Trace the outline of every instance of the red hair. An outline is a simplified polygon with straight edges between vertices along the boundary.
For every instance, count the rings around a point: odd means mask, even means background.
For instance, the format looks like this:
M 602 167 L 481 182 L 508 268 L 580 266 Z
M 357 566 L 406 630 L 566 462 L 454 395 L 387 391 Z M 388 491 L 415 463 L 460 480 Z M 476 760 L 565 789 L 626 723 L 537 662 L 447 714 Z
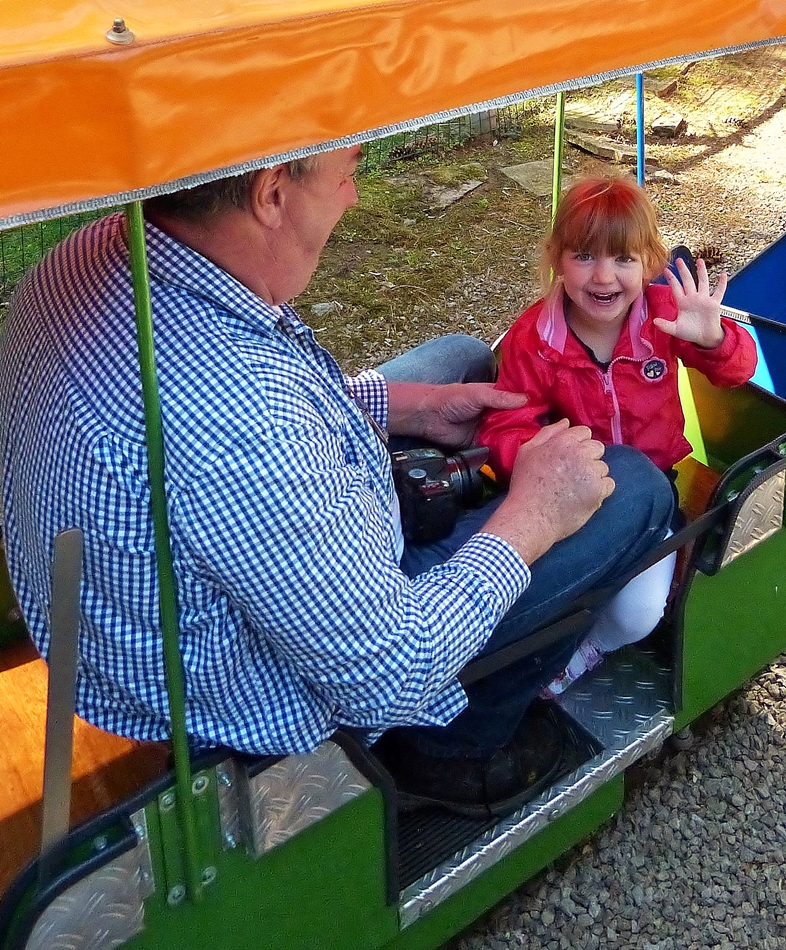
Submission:
M 547 290 L 560 274 L 560 262 L 564 250 L 584 252 L 595 256 L 610 255 L 617 256 L 634 254 L 642 259 L 645 283 L 649 283 L 668 263 L 668 252 L 659 234 L 655 209 L 645 191 L 629 177 L 591 176 L 582 179 L 569 188 L 560 199 L 552 227 L 544 243 L 541 261 L 541 278 Z

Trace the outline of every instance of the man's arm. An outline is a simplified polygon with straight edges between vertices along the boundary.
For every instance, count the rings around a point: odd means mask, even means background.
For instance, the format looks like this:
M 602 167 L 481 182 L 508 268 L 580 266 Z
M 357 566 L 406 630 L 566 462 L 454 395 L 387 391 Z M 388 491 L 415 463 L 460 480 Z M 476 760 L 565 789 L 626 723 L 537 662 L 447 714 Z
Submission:
M 484 531 L 508 541 L 529 566 L 559 541 L 571 535 L 581 528 L 614 490 L 614 481 L 608 476 L 608 467 L 602 459 L 605 446 L 592 438 L 590 429 L 583 426 L 570 427 L 566 419 L 539 430 L 529 442 L 522 445 L 516 458 L 507 496 L 484 527 Z
M 336 722 L 373 730 L 404 724 L 443 724 L 460 710 L 464 697 L 454 677 L 485 644 L 495 626 L 529 583 L 527 564 L 587 520 L 613 486 L 599 457 L 603 447 L 590 439 L 588 430 L 556 423 L 521 448 L 508 496 L 481 534 L 473 538 L 448 561 L 411 580 L 402 575 L 396 560 L 391 510 L 385 494 L 373 489 L 375 469 L 347 463 L 345 440 L 315 419 L 313 425 L 291 426 L 249 443 L 220 455 L 212 466 L 180 492 L 172 522 L 184 562 L 213 590 L 221 592 L 213 609 L 231 608 L 233 623 L 243 617 L 252 663 L 272 696 L 282 678 L 294 675 L 305 692 L 303 702 L 331 706 Z
M 527 585 L 529 574 L 515 551 L 500 539 L 486 536 L 471 540 L 453 559 L 411 580 L 399 570 L 390 499 L 375 489 L 376 466 L 348 463 L 342 436 L 318 425 L 281 429 L 271 436 L 274 452 L 260 440 L 239 445 L 235 453 L 224 452 L 202 478 L 192 480 L 179 497 L 173 523 L 184 559 L 191 562 L 193 575 L 202 578 L 246 625 L 252 666 L 273 681 L 294 674 L 309 703 L 329 704 L 338 723 L 374 730 L 404 724 L 441 725 L 461 710 L 464 696 L 454 677 L 485 643 L 494 627 Z
M 508 542 L 529 565 L 558 541 L 574 533 L 587 521 L 615 488 L 603 458 L 604 445 L 592 438 L 590 429 L 583 426 L 570 427 L 566 419 L 540 430 L 517 454 L 507 496 L 484 530 Z M 496 389 L 490 384 L 457 384 L 442 386 L 423 384 L 389 383 L 389 430 L 392 434 L 419 435 L 443 445 L 462 447 L 471 444 L 480 417 L 486 409 L 517 409 L 526 404 L 526 395 Z
M 526 405 L 526 396 L 495 389 L 492 383 L 461 383 L 445 385 L 390 382 L 388 386 L 389 407 L 387 428 L 390 434 L 413 436 L 448 447 L 463 448 L 471 446 L 482 414 L 488 409 L 516 409 Z

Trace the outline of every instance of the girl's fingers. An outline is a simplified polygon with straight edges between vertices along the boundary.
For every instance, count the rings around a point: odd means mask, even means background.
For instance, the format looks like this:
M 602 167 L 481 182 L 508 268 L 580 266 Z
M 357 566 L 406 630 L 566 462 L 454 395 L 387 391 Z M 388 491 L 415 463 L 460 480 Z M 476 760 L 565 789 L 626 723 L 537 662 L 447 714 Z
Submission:
M 720 304 L 727 288 L 728 279 L 728 275 L 726 271 L 723 271 L 719 274 L 715 290 L 712 296 L 716 303 Z
M 679 278 L 675 277 L 685 295 L 696 292 L 697 288 L 690 270 L 685 262 L 682 258 L 677 258 L 675 265 L 679 273 Z
M 706 264 L 703 258 L 699 258 L 696 263 L 698 280 L 698 289 L 700 293 L 709 294 L 709 279 Z
M 705 264 L 701 258 L 697 262 L 697 278 L 694 280 L 693 274 L 685 261 L 680 257 L 677 262 L 686 293 L 693 292 L 708 292 L 709 288 L 708 277 Z
M 678 297 L 684 293 L 684 288 L 680 278 L 676 276 L 670 268 L 666 267 L 663 272 L 674 295 Z
M 674 262 L 680 276 L 678 278 L 669 267 L 664 270 L 664 274 L 676 297 L 694 294 L 711 298 L 717 303 L 720 303 L 727 287 L 728 276 L 725 271 L 719 274 L 715 290 L 711 293 L 708 273 L 705 261 L 701 257 L 696 261 L 698 282 L 695 282 L 687 265 L 681 257 Z
M 670 321 L 663 318 L 654 318 L 653 323 L 656 327 L 671 336 L 676 336 L 677 332 L 676 325 L 677 321 Z

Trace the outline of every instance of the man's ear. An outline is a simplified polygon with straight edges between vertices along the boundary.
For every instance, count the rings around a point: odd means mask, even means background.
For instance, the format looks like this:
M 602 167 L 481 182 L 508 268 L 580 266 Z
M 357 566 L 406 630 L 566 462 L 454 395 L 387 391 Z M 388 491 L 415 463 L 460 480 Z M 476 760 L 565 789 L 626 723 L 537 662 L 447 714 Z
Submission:
M 276 228 L 280 226 L 282 219 L 286 187 L 292 182 L 287 165 L 279 165 L 272 168 L 264 168 L 259 170 L 253 180 L 251 191 L 251 210 L 254 217 L 267 227 Z

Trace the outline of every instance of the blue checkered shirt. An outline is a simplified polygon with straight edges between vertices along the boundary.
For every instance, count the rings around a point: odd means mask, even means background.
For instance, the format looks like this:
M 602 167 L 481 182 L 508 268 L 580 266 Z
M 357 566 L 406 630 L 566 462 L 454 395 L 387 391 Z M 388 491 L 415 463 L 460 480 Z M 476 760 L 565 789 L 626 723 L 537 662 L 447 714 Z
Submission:
M 529 582 L 527 567 L 505 541 L 487 534 L 477 535 L 446 563 L 410 581 L 397 566 L 391 469 L 387 452 L 349 394 L 360 396 L 383 427 L 387 416 L 387 384 L 373 371 L 348 380 L 290 307 L 272 308 L 220 269 L 148 224 L 147 230 L 157 362 L 165 437 L 168 503 L 187 697 L 187 730 L 196 744 L 221 744 L 258 754 L 310 751 L 342 724 L 365 730 L 371 738 L 394 724 L 446 724 L 467 702 L 455 674 L 482 648 L 494 626 Z M 161 740 L 170 734 L 160 627 L 158 592 L 125 220 L 119 213 L 89 225 L 57 247 L 22 283 L 8 319 L 0 357 L 0 422 L 5 530 L 9 566 L 25 618 L 40 651 L 47 655 L 52 539 L 63 527 L 80 526 L 85 535 L 78 697 L 79 715 L 110 731 L 142 739 Z

